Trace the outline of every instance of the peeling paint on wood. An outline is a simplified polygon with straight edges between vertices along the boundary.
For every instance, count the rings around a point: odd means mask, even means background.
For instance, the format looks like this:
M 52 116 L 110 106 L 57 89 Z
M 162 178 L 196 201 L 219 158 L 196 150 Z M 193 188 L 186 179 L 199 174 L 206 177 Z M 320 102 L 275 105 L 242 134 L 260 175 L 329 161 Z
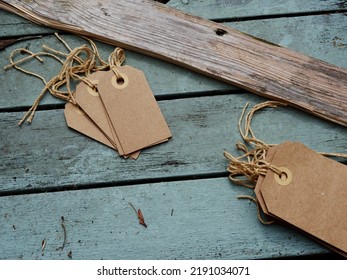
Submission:
M 245 102 L 258 103 L 264 99 L 247 94 L 234 94 L 205 97 L 160 101 L 159 105 L 173 134 L 173 138 L 168 142 L 149 149 L 145 149 L 138 161 L 126 161 L 116 156 L 114 151 L 71 130 L 66 126 L 62 110 L 38 111 L 34 123 L 18 128 L 17 123 L 22 116 L 23 112 L 7 113 L 0 113 L 0 130 L 1 136 L 0 149 L 1 167 L 0 178 L 0 192 L 6 191 L 60 188 L 64 186 L 84 185 L 114 182 L 118 184 L 140 180 L 174 178 L 172 177 L 212 175 L 226 171 L 226 162 L 222 155 L 225 149 L 235 153 L 235 144 L 240 138 L 237 128 L 238 119 Z M 290 108 L 279 108 L 275 110 L 266 110 L 255 120 L 254 127 L 256 135 L 270 143 L 278 143 L 286 140 L 299 141 L 318 151 L 335 152 L 342 152 L 346 151 L 347 132 L 344 127 L 327 122 Z
M 243 259 L 251 259 L 270 258 L 325 253 L 329 251 L 298 232 L 279 225 L 265 227 L 257 220 L 256 207 L 248 202 L 237 200 L 236 196 L 246 191 L 238 187 L 231 185 L 227 178 L 174 182 L 145 185 L 123 186 L 87 190 L 0 197 L 0 213 L 1 259 L 69 259 L 68 252 L 73 251 L 73 259 Z M 128 201 L 132 201 L 146 213 L 147 229 L 140 227 L 133 210 L 128 205 Z M 68 237 L 64 250 L 55 250 L 63 243 L 63 235 L 58 221 L 63 214 L 68 227 Z M 43 256 L 41 250 L 41 242 L 44 237 L 47 242 Z M 17 231 L 13 231 L 12 224 L 17 224 Z M 7 220 L 2 217 L 9 212 Z M 170 215 L 174 209 L 174 215 Z

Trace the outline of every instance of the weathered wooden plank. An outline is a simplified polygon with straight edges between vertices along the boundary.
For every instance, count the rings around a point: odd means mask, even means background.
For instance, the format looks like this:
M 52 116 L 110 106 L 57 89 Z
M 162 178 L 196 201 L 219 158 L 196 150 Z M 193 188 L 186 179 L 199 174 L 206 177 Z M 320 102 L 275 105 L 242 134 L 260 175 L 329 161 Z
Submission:
M 206 0 L 202 1 L 198 0 L 171 0 L 168 4 L 170 6 L 186 12 L 206 18 L 218 20 L 223 19 L 237 19 L 246 17 L 273 16 L 277 16 L 297 13 L 302 14 L 316 12 L 324 12 L 340 10 L 342 11 L 347 10 L 347 6 L 346 1 L 336 0 L 325 0 L 321 1 L 313 0 L 302 0 L 304 1 L 296 0 L 281 0 L 283 1 L 273 0 Z
M 206 18 L 217 20 L 229 20 L 242 18 L 246 17 L 273 16 L 292 14 L 302 14 L 316 12 L 324 12 L 340 10 L 342 11 L 347 9 L 345 1 L 337 0 L 318 1 L 314 0 L 288 0 L 284 1 L 270 0 L 272 1 L 265 0 L 261 1 L 253 0 L 232 1 L 224 0 L 207 0 L 202 1 L 188 0 L 170 0 L 167 5 L 192 14 Z M 7 36 L 18 36 L 30 34 L 47 34 L 52 33 L 52 29 L 45 27 L 36 25 L 18 16 L 13 15 L 0 9 L 0 37 Z
M 233 23 L 227 24 L 235 28 L 261 38 L 292 49 L 342 67 L 347 67 L 347 41 L 347 23 L 344 15 L 340 14 L 273 19 L 269 20 L 261 20 Z M 126 63 L 144 71 L 155 95 L 163 97 L 174 94 L 178 96 L 185 94 L 196 94 L 200 92 L 209 92 L 219 90 L 235 90 L 235 87 L 201 75 L 171 64 L 126 50 Z M 6 72 L 0 66 L 0 82 L 2 89 L 0 96 L 0 109 L 22 106 L 31 106 L 36 96 L 42 90 L 42 82 L 33 78 L 27 77 L 13 70 Z M 19 43 L 3 51 L 0 57 L 0 65 L 8 64 L 8 58 L 12 50 L 19 47 L 26 47 L 33 51 L 41 51 L 41 45 L 45 44 L 65 51 L 55 38 L 48 36 L 40 40 L 31 41 Z M 42 65 L 36 62 L 24 65 L 34 71 L 45 74 L 48 79 L 58 71 L 59 64 Z M 85 41 L 74 36 L 65 36 L 66 41 L 74 47 L 85 44 Z M 114 47 L 99 43 L 100 49 L 105 59 Z M 53 104 L 62 103 L 58 100 L 47 96 L 41 104 Z
M 213 22 L 185 14 L 161 4 L 144 0 L 118 1 L 116 6 L 111 0 L 104 3 L 98 3 L 88 0 L 78 2 L 37 1 L 24 3 L 11 0 L 0 1 L 0 6 L 32 20 L 49 26 L 81 34 L 90 35 L 108 43 L 123 46 L 156 57 L 163 59 L 248 90 L 256 94 L 269 98 L 284 101 L 294 106 L 326 119 L 347 126 L 347 70 L 335 66 L 277 46 L 266 43 L 235 30 Z M 141 17 L 146 13 L 146 18 Z
M 278 225 L 266 226 L 261 225 L 257 218 L 255 205 L 246 201 L 237 200 L 236 195 L 245 194 L 245 190 L 232 185 L 227 178 L 140 185 L 62 192 L 0 197 L 0 226 L 1 259 L 68 259 L 67 253 L 71 250 L 73 259 L 247 259 L 270 258 L 323 253 L 329 251 L 294 230 Z M 136 214 L 127 202 L 132 203 L 143 212 L 147 228 L 139 225 Z M 56 250 L 63 244 L 63 232 L 60 222 L 61 216 L 64 217 L 67 234 L 67 242 L 64 250 Z M 42 256 L 41 242 L 46 239 L 46 247 Z
M 121 158 L 112 150 L 69 129 L 65 123 L 62 110 L 39 111 L 32 124 L 17 127 L 17 123 L 22 116 L 22 112 L 0 114 L 0 192 L 20 190 L 47 189 L 54 187 L 61 188 L 65 186 L 94 185 L 99 183 L 112 182 L 119 184 L 134 182 L 145 179 L 181 178 L 183 176 L 220 174 L 225 172 L 227 163 L 223 156 L 223 151 L 227 150 L 236 153 L 235 144 L 240 138 L 237 128 L 238 119 L 243 106 L 249 101 L 254 105 L 263 99 L 247 94 L 192 98 L 162 101 L 159 104 L 174 136 L 169 142 L 144 150 L 138 160 L 134 161 Z M 318 151 L 337 152 L 346 152 L 347 132 L 344 127 L 327 122 L 290 108 L 280 108 L 276 110 L 265 110 L 254 122 L 254 129 L 258 137 L 270 143 L 278 143 L 287 140 L 299 141 Z

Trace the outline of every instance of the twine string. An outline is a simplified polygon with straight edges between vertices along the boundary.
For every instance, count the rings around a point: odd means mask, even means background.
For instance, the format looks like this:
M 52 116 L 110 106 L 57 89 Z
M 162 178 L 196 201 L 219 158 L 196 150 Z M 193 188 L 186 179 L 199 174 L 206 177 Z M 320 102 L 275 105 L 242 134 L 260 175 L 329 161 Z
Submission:
M 110 68 L 113 72 L 117 80 L 123 79 L 119 71 L 119 65 L 120 67 L 123 63 L 125 59 L 125 55 L 123 49 L 119 48 L 116 48 L 110 55 L 108 59 L 109 66 Z
M 230 180 L 236 184 L 243 186 L 247 188 L 254 189 L 257 182 L 260 176 L 265 176 L 269 170 L 270 170 L 279 175 L 283 172 L 277 167 L 266 160 L 266 156 L 270 147 L 276 146 L 276 144 L 268 144 L 261 140 L 255 137 L 255 135 L 251 127 L 251 123 L 256 112 L 265 108 L 275 108 L 281 106 L 287 106 L 285 103 L 276 101 L 268 101 L 255 105 L 246 115 L 246 110 L 248 106 L 248 102 L 244 107 L 241 113 L 238 124 L 239 132 L 244 142 L 245 143 L 240 142 L 236 144 L 236 148 L 242 153 L 240 156 L 235 156 L 225 150 L 224 155 L 229 161 L 227 168 Z M 264 220 L 261 214 L 261 208 L 256 197 L 250 196 L 239 196 L 238 199 L 248 199 L 252 201 L 257 205 L 258 213 L 258 218 L 262 224 L 270 224 L 274 222 L 272 220 L 268 221 Z M 324 156 L 332 157 L 347 158 L 347 154 L 343 153 L 318 153 Z
M 251 196 L 245 195 L 241 195 L 236 198 L 241 199 L 247 199 L 255 203 L 257 207 L 257 211 L 258 219 L 262 224 L 267 225 L 273 224 L 276 221 L 274 220 L 265 220 L 262 215 L 262 213 L 259 202 L 258 202 L 257 198 Z
M 26 119 L 31 124 L 38 106 L 42 99 L 48 91 L 53 96 L 62 100 L 76 104 L 72 83 L 75 82 L 83 82 L 96 91 L 96 85 L 87 78 L 93 72 L 111 69 L 116 76 L 117 80 L 121 78 L 119 68 L 125 60 L 125 55 L 123 49 L 117 48 L 110 54 L 108 63 L 102 59 L 96 44 L 88 38 L 82 37 L 89 42 L 90 46 L 84 45 L 73 49 L 55 32 L 56 38 L 62 43 L 69 52 L 67 53 L 57 50 L 45 45 L 42 46 L 44 51 L 34 53 L 23 48 L 14 50 L 10 55 L 10 64 L 4 67 L 5 70 L 13 68 L 24 73 L 35 77 L 43 81 L 44 87 L 30 108 L 18 124 L 21 126 Z M 30 60 L 35 59 L 42 63 L 45 61 L 41 57 L 50 57 L 61 63 L 62 66 L 58 74 L 53 77 L 48 81 L 42 76 L 32 71 L 27 70 L 20 66 L 18 66 Z M 14 59 L 19 53 L 26 56 L 16 61 Z M 66 87 L 66 90 L 62 90 L 61 87 Z
M 237 184 L 253 189 L 260 175 L 266 175 L 267 171 L 270 170 L 280 175 L 282 172 L 279 168 L 269 163 L 265 159 L 267 152 L 272 145 L 270 145 L 256 138 L 251 127 L 251 122 L 255 113 L 263 108 L 268 107 L 287 106 L 284 103 L 275 101 L 268 101 L 255 106 L 245 115 L 248 104 L 245 105 L 242 111 L 238 124 L 239 131 L 244 143 L 240 142 L 236 144 L 237 149 L 243 153 L 242 155 L 237 157 L 226 151 L 225 150 L 224 155 L 229 161 L 227 169 L 230 174 L 229 175 L 230 180 Z

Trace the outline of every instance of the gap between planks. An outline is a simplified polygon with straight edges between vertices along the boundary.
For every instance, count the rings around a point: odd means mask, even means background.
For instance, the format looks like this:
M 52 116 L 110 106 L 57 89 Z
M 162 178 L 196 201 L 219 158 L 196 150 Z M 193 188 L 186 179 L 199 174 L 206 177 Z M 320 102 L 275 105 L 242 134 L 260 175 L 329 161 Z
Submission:
M 337 10 L 315 11 L 306 12 L 286 13 L 279 14 L 257 15 L 253 16 L 235 17 L 229 17 L 221 18 L 209 19 L 212 21 L 219 23 L 226 23 L 231 22 L 229 23 L 242 22 L 250 21 L 265 20 L 275 19 L 286 18 L 302 17 L 313 16 L 325 15 L 336 14 L 345 14 L 347 11 L 347 9 L 335 9 Z
M 2 258 L 16 258 L 21 255 L 24 259 L 41 258 L 56 259 L 67 258 L 66 253 L 72 249 L 74 259 L 90 258 L 125 259 L 143 258 L 168 259 L 176 258 L 180 259 L 199 258 L 213 259 L 250 258 L 264 258 L 326 253 L 328 250 L 294 230 L 280 225 L 265 227 L 257 220 L 256 207 L 253 203 L 238 200 L 237 195 L 249 191 L 231 185 L 227 178 L 163 183 L 144 186 L 137 186 L 54 193 L 7 197 L 0 197 L 0 216 L 3 225 L 0 229 L 2 241 Z M 68 236 L 65 251 L 57 251 L 56 248 L 62 244 L 62 236 L 56 238 L 55 229 L 61 232 L 60 216 L 64 216 Z M 148 228 L 144 229 L 138 222 L 137 217 L 127 203 L 132 203 L 143 211 Z M 44 257 L 41 253 L 41 242 L 44 238 L 48 240 Z
M 66 127 L 62 110 L 38 111 L 34 122 L 31 126 L 26 125 L 16 129 L 17 119 L 21 119 L 22 113 L 0 113 L 0 130 L 2 134 L 0 145 L 1 170 L 0 179 L 3 183 L 1 187 L 2 191 L 10 191 L 32 189 L 36 188 L 41 191 L 47 186 L 54 186 L 95 185 L 106 182 L 127 182 L 135 180 L 158 178 L 163 181 L 167 178 L 177 178 L 183 176 L 196 176 L 208 174 L 221 174 L 225 172 L 227 163 L 223 156 L 224 149 L 236 154 L 235 143 L 241 140 L 237 128 L 238 119 L 243 107 L 247 101 L 255 104 L 263 100 L 252 95 L 225 95 L 218 98 L 212 97 L 204 97 L 180 100 L 161 101 L 159 104 L 174 136 L 169 142 L 151 149 L 146 149 L 138 161 L 125 161 L 115 156 L 114 152 L 100 144 L 71 130 Z M 340 126 L 320 120 L 311 116 L 289 108 L 280 108 L 271 110 L 265 110 L 254 121 L 255 132 L 258 137 L 269 143 L 280 143 L 286 140 L 299 141 L 316 151 L 333 152 L 343 152 L 345 147 L 346 129 Z M 306 130 L 309 122 L 311 130 Z
M 195 98 L 206 97 L 211 97 L 216 96 L 214 97 L 229 95 L 239 95 L 248 94 L 247 92 L 241 89 L 219 89 L 207 91 L 202 91 L 190 92 L 178 93 L 180 92 L 161 95 L 155 95 L 156 101 L 164 101 L 175 100 Z M 61 101 L 60 103 L 44 104 L 38 106 L 36 111 L 47 111 L 61 109 L 65 109 L 65 102 Z M 27 112 L 31 106 L 18 106 L 16 107 L 0 108 L 0 113 Z
M 229 174 L 226 170 L 225 172 L 220 172 L 201 174 L 196 174 L 177 176 L 168 177 L 148 178 L 135 179 L 131 180 L 103 182 L 101 183 L 89 183 L 68 185 L 54 186 L 47 186 L 43 188 L 31 188 L 19 190 L 9 191 L 0 191 L 0 197 L 24 195 L 46 193 L 51 193 L 67 191 L 75 191 L 106 188 L 131 186 L 138 185 L 138 186 L 142 185 L 166 183 L 174 182 L 191 181 L 209 179 L 227 178 Z M 169 164 L 176 165 L 175 161 L 173 161 Z

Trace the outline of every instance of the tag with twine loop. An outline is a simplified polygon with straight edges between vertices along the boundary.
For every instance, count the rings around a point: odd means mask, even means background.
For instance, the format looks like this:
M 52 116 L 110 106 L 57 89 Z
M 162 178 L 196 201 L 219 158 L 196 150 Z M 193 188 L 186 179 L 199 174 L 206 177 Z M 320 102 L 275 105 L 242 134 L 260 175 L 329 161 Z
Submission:
M 112 70 L 117 79 L 122 79 L 117 68 L 122 65 L 125 59 L 124 51 L 120 48 L 117 48 L 110 54 L 107 62 L 102 59 L 95 43 L 90 39 L 86 37 L 81 37 L 89 42 L 90 46 L 84 45 L 73 49 L 55 32 L 56 37 L 65 47 L 70 53 L 67 53 L 56 50 L 45 45 L 42 46 L 43 51 L 34 53 L 24 48 L 20 48 L 13 51 L 10 55 L 10 64 L 4 67 L 4 71 L 13 68 L 24 73 L 35 77 L 43 81 L 44 87 L 30 108 L 18 124 L 22 125 L 25 120 L 31 124 L 38 106 L 43 97 L 49 92 L 52 96 L 77 105 L 72 88 L 72 82 L 83 82 L 93 89 L 96 89 L 96 85 L 86 78 L 91 73 L 99 71 Z M 43 76 L 23 68 L 20 65 L 32 59 L 36 59 L 43 64 L 44 60 L 41 58 L 45 56 L 52 58 L 59 62 L 62 66 L 58 74 L 53 77 L 47 82 Z M 27 56 L 16 61 L 13 59 L 19 54 L 26 54 Z M 61 89 L 65 86 L 65 90 Z
M 225 150 L 224 155 L 228 162 L 227 170 L 229 173 L 229 179 L 234 183 L 250 189 L 254 189 L 258 180 L 259 176 L 265 176 L 269 170 L 270 170 L 282 177 L 283 173 L 283 170 L 267 161 L 266 158 L 267 153 L 270 147 L 276 146 L 278 144 L 268 144 L 256 137 L 251 127 L 251 123 L 256 112 L 266 108 L 275 108 L 279 106 L 287 106 L 285 103 L 276 101 L 267 101 L 256 105 L 246 114 L 248 103 L 243 108 L 238 124 L 238 129 L 243 141 L 236 144 L 236 148 L 242 153 L 240 156 L 235 156 Z M 245 195 L 239 195 L 238 199 L 248 199 L 252 201 L 257 205 L 259 221 L 264 224 L 270 224 L 274 222 L 274 220 L 269 221 L 263 218 L 260 206 L 256 197 Z M 341 153 L 325 153 L 320 152 L 321 155 L 331 157 L 347 158 L 347 154 Z

